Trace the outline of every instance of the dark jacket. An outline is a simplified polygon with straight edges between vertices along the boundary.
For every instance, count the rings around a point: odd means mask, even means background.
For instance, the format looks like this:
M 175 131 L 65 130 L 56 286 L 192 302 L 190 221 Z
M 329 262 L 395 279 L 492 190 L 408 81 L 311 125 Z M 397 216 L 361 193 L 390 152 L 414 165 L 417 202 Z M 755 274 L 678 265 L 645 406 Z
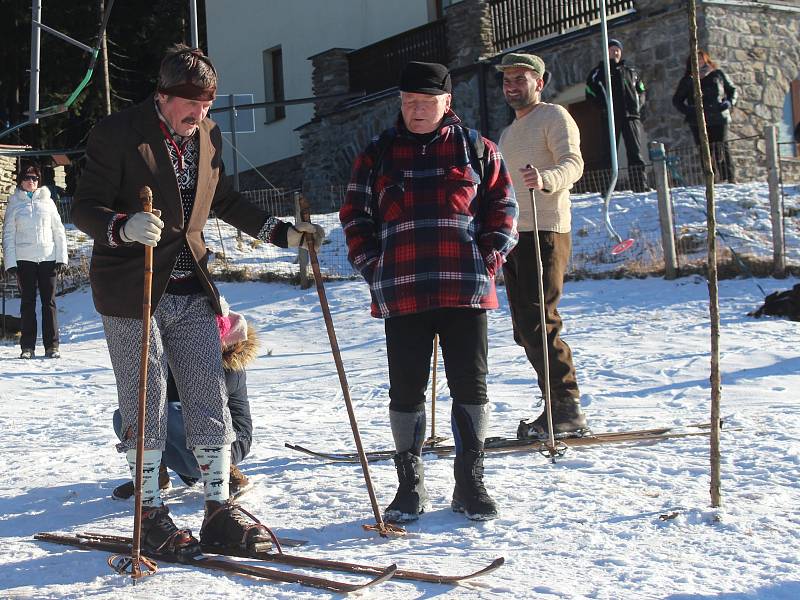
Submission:
M 377 158 L 377 137 L 355 161 L 347 194 L 339 214 L 348 246 L 348 258 L 369 283 L 372 297 L 371 315 L 386 318 L 441 308 L 498 308 L 494 276 L 517 241 L 518 208 L 509 174 L 495 144 L 483 138 L 487 158 L 482 187 L 481 178 L 471 164 L 468 131 L 453 112 L 449 110 L 432 140 L 425 145 L 409 133 L 400 117 L 397 123 L 397 135 L 383 155 L 381 173 L 373 179 L 373 167 Z
M 617 63 L 611 63 L 610 68 L 612 83 L 612 98 L 615 109 L 615 116 L 623 116 L 630 119 L 641 119 L 646 101 L 646 88 L 637 67 L 626 65 L 624 59 Z M 602 60 L 590 73 L 587 78 L 585 92 L 587 100 L 603 111 L 607 111 L 605 87 L 605 73 L 604 64 Z
M 96 310 L 103 315 L 141 319 L 143 288 L 143 267 L 144 245 L 137 243 L 113 245 L 109 237 L 109 226 L 121 219 L 118 215 L 134 214 L 142 209 L 139 192 L 145 184 L 153 190 L 155 208 L 161 210 L 161 218 L 165 224 L 159 244 L 154 250 L 154 269 L 152 287 L 152 308 L 154 312 L 167 286 L 171 272 L 181 249 L 187 243 L 196 262 L 195 272 L 215 311 L 220 314 L 219 295 L 208 273 L 206 247 L 202 232 L 211 210 L 221 219 L 252 236 L 257 235 L 268 217 L 264 211 L 248 202 L 234 190 L 224 175 L 222 160 L 222 140 L 219 127 L 208 118 L 199 125 L 199 166 L 195 200 L 190 220 L 185 224 L 178 184 L 151 96 L 142 103 L 108 117 L 92 129 L 87 146 L 86 161 L 73 202 L 72 217 L 74 224 L 94 239 L 90 270 L 90 278 Z M 287 224 L 279 221 L 269 241 L 285 248 Z
M 738 97 L 737 90 L 728 77 L 720 69 L 716 69 L 701 79 L 700 84 L 705 118 L 707 125 L 712 126 L 724 125 L 731 121 L 731 108 L 736 104 Z M 674 107 L 685 116 L 685 121 L 692 127 L 697 127 L 695 115 L 695 107 L 692 75 L 684 75 L 680 80 L 672 100 Z

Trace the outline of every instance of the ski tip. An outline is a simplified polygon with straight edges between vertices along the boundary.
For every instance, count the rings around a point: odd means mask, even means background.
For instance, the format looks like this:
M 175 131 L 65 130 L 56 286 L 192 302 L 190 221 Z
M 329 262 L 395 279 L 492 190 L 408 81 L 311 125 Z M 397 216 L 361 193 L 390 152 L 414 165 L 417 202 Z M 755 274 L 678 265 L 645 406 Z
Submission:
M 370 582 L 370 585 L 373 585 L 384 582 L 390 579 L 394 576 L 398 569 L 397 563 L 393 563 L 384 569 L 382 575 Z

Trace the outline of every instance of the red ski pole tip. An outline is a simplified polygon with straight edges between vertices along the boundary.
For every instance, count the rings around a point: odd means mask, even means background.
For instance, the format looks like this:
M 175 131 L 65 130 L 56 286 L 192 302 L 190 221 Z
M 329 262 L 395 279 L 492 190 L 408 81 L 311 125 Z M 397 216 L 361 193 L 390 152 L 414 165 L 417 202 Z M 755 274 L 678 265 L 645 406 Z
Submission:
M 619 243 L 612 247 L 611 254 L 616 255 L 623 253 L 629 249 L 635 244 L 635 240 L 631 238 L 623 241 Z

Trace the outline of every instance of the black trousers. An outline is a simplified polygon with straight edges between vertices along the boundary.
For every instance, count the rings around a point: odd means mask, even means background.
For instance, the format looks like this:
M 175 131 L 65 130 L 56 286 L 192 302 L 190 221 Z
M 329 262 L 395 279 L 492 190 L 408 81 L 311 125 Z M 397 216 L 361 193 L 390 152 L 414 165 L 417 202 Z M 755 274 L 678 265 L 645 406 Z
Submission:
M 728 135 L 729 125 L 727 123 L 719 125 L 706 125 L 707 132 L 716 174 L 722 180 L 732 183 L 736 182 L 735 166 L 731 156 L 728 141 Z M 696 145 L 699 147 L 700 143 L 699 128 L 691 123 L 690 128 Z
M 555 400 L 580 397 L 570 346 L 559 336 L 563 325 L 557 307 L 563 291 L 563 280 L 571 250 L 571 233 L 538 232 L 543 266 L 543 283 L 548 351 L 548 357 L 551 397 Z M 518 244 L 510 253 L 504 266 L 504 279 L 510 307 L 515 342 L 524 348 L 527 356 L 537 375 L 540 389 L 545 395 L 544 362 L 538 288 L 538 281 L 533 232 L 520 232 Z
M 640 119 L 630 119 L 625 117 L 615 116 L 615 141 L 618 147 L 621 135 L 625 143 L 630 185 L 633 192 L 642 192 L 649 188 L 645 171 L 645 152 L 646 136 Z M 610 145 L 608 141 L 608 128 L 605 120 L 602 125 L 604 148 L 608 149 Z M 610 169 L 610 156 L 606 156 L 606 167 Z
M 42 309 L 42 338 L 45 349 L 57 348 L 59 344 L 56 303 L 55 304 L 56 265 L 55 261 L 48 261 L 39 263 L 28 261 L 17 261 L 17 282 L 21 297 L 21 335 L 20 346 L 22 350 L 28 349 L 35 350 L 37 335 L 36 300 L 37 288 L 41 299 Z
M 430 374 L 434 335 L 438 334 L 448 383 L 454 404 L 467 404 L 480 405 L 488 402 L 486 384 L 488 348 L 487 329 L 487 318 L 485 310 L 465 308 L 443 308 L 410 315 L 386 318 L 385 326 L 390 385 L 390 410 L 402 412 L 415 412 L 424 410 L 426 391 Z

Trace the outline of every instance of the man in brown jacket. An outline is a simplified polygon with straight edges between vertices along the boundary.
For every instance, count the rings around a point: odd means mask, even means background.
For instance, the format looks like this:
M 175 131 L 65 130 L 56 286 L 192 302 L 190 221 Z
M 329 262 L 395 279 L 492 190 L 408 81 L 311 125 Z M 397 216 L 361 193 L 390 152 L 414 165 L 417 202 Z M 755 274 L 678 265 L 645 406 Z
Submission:
M 545 68 L 543 60 L 533 54 L 510 54 L 504 56 L 497 69 L 503 72 L 503 91 L 507 102 L 515 112 L 515 120 L 502 132 L 499 145 L 509 170 L 520 207 L 519 242 L 509 255 L 503 269 L 512 320 L 515 341 L 522 346 L 537 375 L 540 390 L 545 394 L 544 355 L 542 340 L 535 244 L 537 235 L 542 257 L 542 279 L 545 310 L 550 387 L 554 433 L 574 432 L 586 427 L 586 418 L 580 406 L 580 396 L 570 347 L 561 338 L 562 321 L 557 308 L 563 289 L 563 281 L 571 250 L 571 208 L 569 190 L 582 175 L 583 169 L 578 126 L 563 106 L 541 102 Z M 518 437 L 546 436 L 548 432 L 547 418 L 544 412 L 532 422 L 523 421 L 518 430 Z M 534 231 L 533 196 L 534 194 L 538 231 Z
M 204 483 L 206 514 L 200 536 L 203 545 L 263 547 L 270 541 L 266 530 L 229 499 L 230 446 L 235 438 L 228 406 L 216 317 L 221 312 L 219 294 L 209 275 L 203 231 L 211 209 L 223 220 L 254 237 L 283 247 L 300 245 L 304 232 L 318 245 L 324 235 L 321 229 L 302 222 L 293 226 L 268 215 L 232 189 L 223 173 L 221 132 L 215 124 L 205 118 L 216 94 L 217 74 L 210 60 L 199 50 L 179 45 L 167 52 L 160 69 L 157 92 L 141 104 L 108 117 L 93 129 L 86 149 L 87 163 L 78 185 L 71 216 L 75 225 L 94 239 L 90 273 L 94 304 L 102 318 L 117 385 L 123 435 L 118 451 L 125 452 L 133 473 L 136 463 L 138 365 L 141 349 L 144 245 L 155 247 L 143 462 L 142 507 L 142 545 L 151 552 L 194 554 L 200 549 L 190 531 L 177 529 L 160 497 L 157 476 L 167 432 L 166 387 L 167 366 L 171 367 L 183 406 L 187 443 L 198 460 Z M 138 193 L 146 184 L 154 193 L 154 213 L 143 212 Z

